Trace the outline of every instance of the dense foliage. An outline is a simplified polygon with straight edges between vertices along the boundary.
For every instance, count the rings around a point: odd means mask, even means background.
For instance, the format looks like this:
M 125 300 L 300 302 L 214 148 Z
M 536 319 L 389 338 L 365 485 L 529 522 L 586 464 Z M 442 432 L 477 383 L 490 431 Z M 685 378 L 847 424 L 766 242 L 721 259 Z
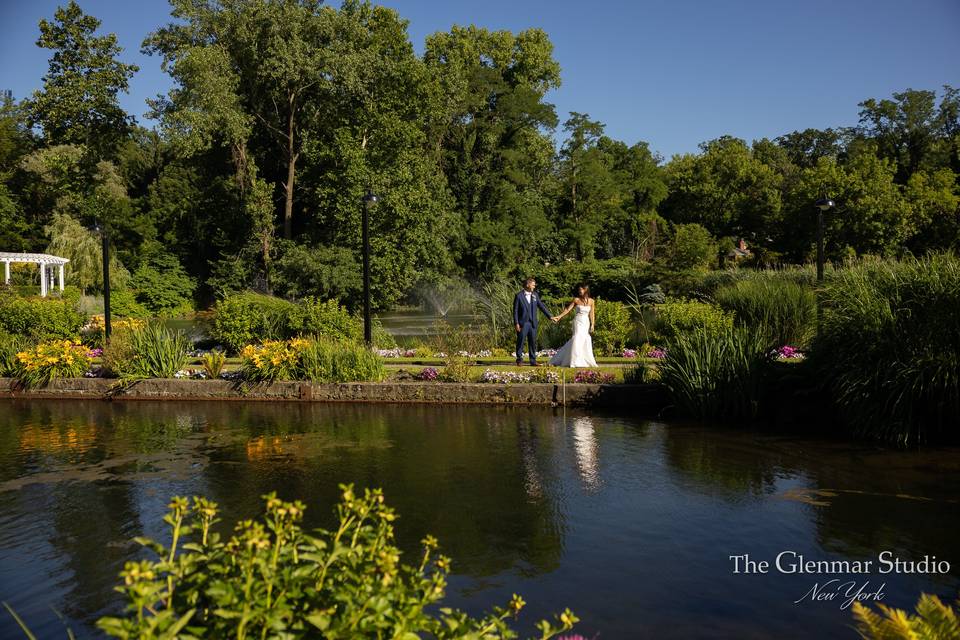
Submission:
M 333 6 L 314 1 L 217 3 L 170 0 L 174 21 L 149 34 L 142 46 L 160 59 L 176 86 L 149 104 L 160 128 L 147 132 L 119 107 L 118 98 L 136 71 L 112 34 L 98 34 L 99 22 L 71 0 L 41 25 L 37 44 L 52 54 L 42 88 L 30 97 L 4 95 L 0 104 L 0 248 L 23 251 L 50 250 L 70 258 L 68 281 L 92 294 L 100 288 L 100 244 L 94 222 L 112 238 L 114 282 L 129 312 L 172 313 L 250 289 L 291 299 L 334 299 L 355 312 L 359 301 L 361 197 L 369 187 L 381 197 L 371 216 L 373 304 L 377 309 L 419 300 L 418 291 L 458 282 L 485 283 L 537 274 L 546 296 L 566 297 L 578 280 L 588 280 L 603 299 L 618 300 L 627 284 L 662 283 L 668 294 L 685 296 L 704 270 L 720 263 L 783 265 L 809 262 L 815 245 L 814 200 L 829 194 L 839 205 L 826 216 L 826 253 L 831 262 L 862 255 L 900 256 L 959 246 L 960 90 L 909 90 L 860 103 L 859 122 L 847 127 L 798 131 L 750 142 L 726 136 L 702 143 L 700 152 L 663 160 L 642 141 L 631 146 L 608 136 L 602 123 L 576 111 L 563 121 L 545 98 L 562 80 L 549 35 L 536 27 L 513 33 L 461 25 L 427 37 L 419 56 L 397 11 L 356 0 Z M 749 254 L 732 252 L 742 238 Z
M 78 336 L 86 318 L 78 310 L 76 301 L 68 298 L 47 297 L 47 298 L 9 295 L 0 295 L 0 331 L 29 338 L 33 341 L 60 338 L 70 339 Z
M 311 297 L 295 302 L 251 292 L 244 292 L 226 297 L 217 304 L 211 334 L 214 339 L 235 352 L 239 352 L 244 346 L 262 340 L 284 340 L 298 336 L 322 336 L 333 339 L 360 340 L 363 336 L 362 321 L 351 314 L 334 300 L 322 302 Z
M 410 563 L 403 562 L 394 535 L 397 513 L 386 504 L 380 489 L 355 493 L 352 486 L 342 486 L 342 498 L 337 506 L 338 530 L 304 531 L 301 525 L 305 507 L 300 501 L 284 502 L 272 494 L 264 496 L 265 514 L 258 519 L 240 521 L 225 541 L 213 528 L 218 521 L 218 504 L 202 498 L 173 497 L 164 521 L 170 527 L 169 545 L 143 538 L 137 540 L 153 552 L 157 559 L 127 562 L 119 589 L 128 603 L 124 616 L 101 618 L 97 625 L 111 637 L 145 640 L 176 637 L 180 634 L 213 638 L 265 638 L 269 634 L 287 638 L 390 638 L 413 640 L 425 634 L 438 640 L 463 638 L 494 640 L 518 637 L 509 624 L 525 604 L 516 594 L 508 605 L 478 619 L 448 607 L 437 607 L 444 597 L 452 560 L 437 553 L 438 543 L 431 535 L 422 540 L 422 553 Z M 538 622 L 539 639 L 543 640 L 570 629 L 578 619 L 567 609 L 554 622 Z
M 813 344 L 811 356 L 819 377 L 834 395 L 848 423 L 860 434 L 902 444 L 917 444 L 933 440 L 957 440 L 960 409 L 960 324 L 957 313 L 960 308 L 960 259 L 950 254 L 942 254 L 897 262 L 875 261 L 837 271 L 826 282 L 821 293 L 823 305 L 821 331 Z

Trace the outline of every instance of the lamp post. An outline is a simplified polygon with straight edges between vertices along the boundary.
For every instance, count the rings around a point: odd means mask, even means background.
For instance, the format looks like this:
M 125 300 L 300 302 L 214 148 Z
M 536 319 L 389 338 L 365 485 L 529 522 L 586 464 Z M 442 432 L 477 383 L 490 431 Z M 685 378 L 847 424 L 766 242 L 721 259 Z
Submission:
M 93 229 L 100 234 L 102 242 L 102 261 L 103 283 L 104 307 L 104 328 L 106 341 L 110 339 L 111 333 L 110 288 L 109 265 L 109 238 L 105 224 L 102 228 L 99 223 L 95 223 Z
M 822 282 L 824 275 L 824 213 L 835 206 L 834 200 L 827 198 L 822 198 L 816 201 L 815 205 L 818 211 L 817 228 L 817 282 Z
M 372 328 L 370 302 L 370 288 L 369 213 L 375 207 L 380 199 L 369 188 L 362 200 L 362 231 L 363 259 L 364 331 L 364 339 L 367 345 L 372 345 Z

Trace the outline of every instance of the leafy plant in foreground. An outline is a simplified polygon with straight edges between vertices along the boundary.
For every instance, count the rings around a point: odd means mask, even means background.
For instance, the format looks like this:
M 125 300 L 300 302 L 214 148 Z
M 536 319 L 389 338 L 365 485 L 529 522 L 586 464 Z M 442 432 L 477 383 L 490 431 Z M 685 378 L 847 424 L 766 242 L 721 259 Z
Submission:
M 916 607 L 916 616 L 905 611 L 878 604 L 881 615 L 859 602 L 854 602 L 852 608 L 857 628 L 861 636 L 867 640 L 904 640 L 960 638 L 960 613 L 934 595 L 922 594 Z M 960 607 L 960 601 L 956 604 Z
M 342 487 L 342 498 L 336 509 L 339 521 L 337 531 L 317 530 L 307 534 L 300 526 L 305 506 L 299 502 L 284 502 L 272 494 L 264 496 L 267 511 L 261 519 L 240 521 L 227 541 L 211 529 L 217 520 L 217 505 L 203 498 L 173 497 L 164 520 L 172 532 L 168 546 L 146 538 L 136 539 L 155 553 L 158 559 L 127 562 L 121 574 L 124 583 L 116 588 L 128 601 L 125 616 L 100 618 L 98 627 L 115 638 L 150 640 L 183 636 L 242 639 L 272 637 L 297 638 L 322 637 L 331 639 L 378 638 L 417 640 L 425 633 L 438 640 L 459 638 L 494 639 L 518 637 L 508 623 L 526 604 L 516 594 L 505 608 L 496 607 L 493 613 L 478 619 L 448 607 L 433 607 L 443 600 L 451 560 L 437 553 L 437 540 L 429 535 L 422 542 L 424 551 L 415 564 L 404 564 L 394 540 L 395 512 L 386 505 L 381 490 L 366 490 L 359 496 L 350 485 Z M 542 620 L 538 625 L 541 640 L 570 629 L 578 619 L 567 609 L 552 623 Z

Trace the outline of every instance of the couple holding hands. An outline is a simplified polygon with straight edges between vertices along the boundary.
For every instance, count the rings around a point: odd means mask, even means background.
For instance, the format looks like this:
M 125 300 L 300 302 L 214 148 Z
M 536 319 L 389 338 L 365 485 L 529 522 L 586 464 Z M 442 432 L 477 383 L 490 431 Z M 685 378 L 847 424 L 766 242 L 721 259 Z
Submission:
M 553 366 L 570 367 L 597 367 L 592 348 L 592 335 L 595 324 L 595 301 L 590 295 L 589 285 L 578 284 L 576 296 L 559 315 L 553 316 L 535 291 L 537 281 L 532 277 L 526 279 L 523 289 L 515 295 L 513 307 L 513 318 L 517 334 L 516 365 L 522 365 L 523 342 L 527 341 L 531 366 L 537 366 L 537 350 L 538 310 L 555 323 L 575 309 L 572 338 L 550 358 L 549 364 Z

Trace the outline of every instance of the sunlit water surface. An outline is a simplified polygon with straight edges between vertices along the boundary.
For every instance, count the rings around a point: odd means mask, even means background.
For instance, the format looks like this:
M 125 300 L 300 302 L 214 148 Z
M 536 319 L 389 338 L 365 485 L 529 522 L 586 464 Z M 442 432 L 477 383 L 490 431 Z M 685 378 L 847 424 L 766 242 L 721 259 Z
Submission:
M 413 554 L 425 533 L 435 534 L 455 563 L 448 602 L 477 614 L 520 593 L 529 602 L 519 622 L 530 633 L 534 621 L 568 605 L 581 617 L 580 634 L 605 638 L 855 638 L 850 613 L 836 601 L 794 603 L 815 586 L 835 577 L 883 587 L 884 603 L 911 607 L 922 590 L 953 600 L 960 585 L 960 451 L 943 449 L 915 452 L 886 451 L 864 445 L 647 421 L 627 416 L 513 408 L 237 403 L 0 401 L 0 599 L 11 603 L 40 638 L 65 638 L 65 623 L 80 637 L 97 637 L 94 620 L 122 606 L 112 588 L 123 562 L 142 553 L 133 536 L 163 536 L 161 519 L 170 495 L 205 495 L 221 503 L 225 523 L 257 515 L 266 491 L 307 503 L 307 526 L 330 526 L 339 483 L 381 487 L 401 515 L 397 530 L 401 547 Z M 906 560 L 934 555 L 952 565 L 945 575 L 838 575 L 735 574 L 729 556 L 741 554 L 768 561 L 788 549 L 812 559 L 874 560 L 885 549 Z M 20 637 L 12 618 L 0 610 L 0 638 Z

